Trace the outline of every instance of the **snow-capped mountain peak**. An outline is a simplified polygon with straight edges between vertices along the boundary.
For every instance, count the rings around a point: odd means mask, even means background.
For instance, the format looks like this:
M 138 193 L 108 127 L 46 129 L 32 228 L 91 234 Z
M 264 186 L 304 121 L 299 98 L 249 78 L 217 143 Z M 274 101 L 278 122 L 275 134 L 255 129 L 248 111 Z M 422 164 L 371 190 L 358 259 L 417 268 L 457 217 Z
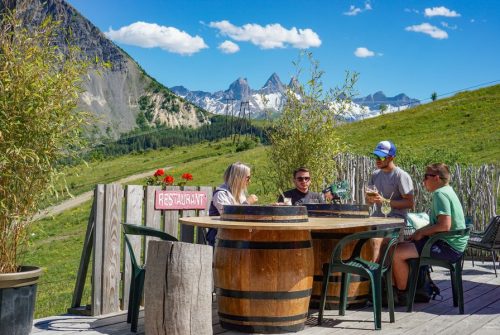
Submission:
M 214 93 L 199 91 L 192 91 L 182 86 L 177 86 L 170 88 L 174 93 L 210 112 L 217 114 L 225 114 L 242 115 L 243 112 L 248 113 L 253 117 L 260 117 L 270 112 L 280 112 L 286 98 L 286 89 L 289 88 L 294 92 L 298 93 L 299 83 L 295 77 L 292 77 L 288 85 L 283 84 L 277 74 L 273 73 L 265 83 L 261 89 L 257 90 L 251 89 L 246 78 L 241 77 L 230 84 L 227 90 L 221 90 Z M 381 112 L 381 108 L 385 109 L 384 113 L 388 113 L 404 109 L 412 105 L 419 104 L 419 100 L 410 98 L 402 93 L 392 97 L 387 97 L 381 90 L 365 97 L 353 99 L 348 111 L 345 116 L 346 120 L 353 121 L 369 117 L 378 116 Z

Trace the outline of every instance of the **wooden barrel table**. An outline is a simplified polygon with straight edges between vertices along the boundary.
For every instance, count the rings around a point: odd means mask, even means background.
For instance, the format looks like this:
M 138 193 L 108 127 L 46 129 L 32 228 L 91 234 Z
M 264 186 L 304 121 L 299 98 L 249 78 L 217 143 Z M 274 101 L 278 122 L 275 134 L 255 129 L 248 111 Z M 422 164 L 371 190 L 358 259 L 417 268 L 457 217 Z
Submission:
M 250 333 L 278 333 L 300 331 L 305 326 L 313 284 L 314 262 L 311 232 L 324 231 L 334 233 L 339 231 L 357 229 L 363 230 L 371 227 L 403 225 L 403 219 L 387 218 L 371 218 L 307 217 L 307 223 L 290 218 L 277 218 L 275 213 L 265 218 L 263 213 L 260 221 L 243 221 L 233 217 L 231 222 L 219 217 L 187 217 L 178 219 L 181 223 L 201 227 L 218 229 L 214 260 L 214 282 L 216 289 L 219 318 L 222 328 Z
M 294 231 L 237 230 L 219 229 L 217 236 L 215 259 L 215 277 L 219 319 L 223 328 L 253 333 L 272 333 L 295 332 L 303 329 L 307 316 L 312 286 L 313 265 L 311 261 L 313 254 L 310 232 L 304 230 Z M 304 206 L 225 206 L 221 219 L 225 221 L 294 222 L 307 222 L 307 212 Z
M 314 256 L 314 277 L 312 293 L 310 303 L 310 308 L 318 308 L 321 296 L 323 276 L 322 268 L 323 264 L 329 262 L 333 249 L 342 238 L 356 232 L 365 231 L 370 228 L 363 227 L 343 229 L 315 231 L 312 233 Z M 367 206 L 361 205 L 339 204 L 306 204 L 309 216 L 314 217 L 358 218 L 369 218 L 369 210 Z M 370 292 L 370 283 L 368 278 L 361 277 L 358 275 L 351 274 L 350 279 L 350 284 L 348 290 L 347 307 L 353 308 L 363 306 L 367 303 Z M 339 305 L 341 280 L 341 273 L 336 272 L 330 276 L 325 309 L 337 309 Z M 342 254 L 343 259 L 348 259 L 351 255 L 355 245 L 356 241 L 347 244 Z M 362 257 L 370 259 L 372 255 L 372 249 L 370 243 L 366 243 L 361 252 Z

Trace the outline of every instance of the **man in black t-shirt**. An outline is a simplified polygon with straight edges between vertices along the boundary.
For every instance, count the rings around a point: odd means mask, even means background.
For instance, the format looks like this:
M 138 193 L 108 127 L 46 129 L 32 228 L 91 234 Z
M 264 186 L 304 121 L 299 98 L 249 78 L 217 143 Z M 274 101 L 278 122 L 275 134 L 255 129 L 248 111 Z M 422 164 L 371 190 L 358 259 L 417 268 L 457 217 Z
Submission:
M 292 205 L 302 205 L 308 203 L 324 203 L 324 200 L 320 194 L 315 192 L 309 191 L 309 187 L 311 183 L 311 179 L 309 169 L 304 167 L 300 167 L 294 171 L 293 180 L 295 188 L 284 192 L 284 196 L 287 198 L 291 198 Z M 278 202 L 282 203 L 284 200 L 281 194 L 278 199 Z

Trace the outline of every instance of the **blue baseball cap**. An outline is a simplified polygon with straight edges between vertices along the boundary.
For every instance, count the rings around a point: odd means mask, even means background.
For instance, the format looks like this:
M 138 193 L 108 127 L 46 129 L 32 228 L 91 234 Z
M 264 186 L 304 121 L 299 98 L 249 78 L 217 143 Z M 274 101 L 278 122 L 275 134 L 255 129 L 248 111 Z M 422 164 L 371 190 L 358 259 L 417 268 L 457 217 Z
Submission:
M 373 154 L 378 156 L 381 157 L 385 157 L 389 156 L 394 157 L 396 156 L 396 147 L 392 142 L 388 141 L 382 141 L 377 144 L 377 145 L 374 151 L 373 150 Z

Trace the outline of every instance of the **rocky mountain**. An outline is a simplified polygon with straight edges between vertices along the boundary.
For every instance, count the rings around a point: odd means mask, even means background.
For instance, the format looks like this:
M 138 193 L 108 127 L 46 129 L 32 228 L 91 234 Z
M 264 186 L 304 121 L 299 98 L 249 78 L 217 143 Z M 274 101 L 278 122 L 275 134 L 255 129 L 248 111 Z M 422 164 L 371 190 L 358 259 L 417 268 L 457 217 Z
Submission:
M 283 84 L 277 74 L 273 73 L 265 83 L 262 88 L 257 90 L 251 89 L 246 78 L 241 77 L 230 84 L 228 89 L 223 91 L 218 91 L 213 93 L 201 91 L 192 91 L 182 86 L 177 86 L 169 88 L 177 95 L 210 112 L 218 114 L 247 115 L 249 112 L 252 117 L 260 117 L 265 111 L 278 112 L 282 105 L 285 94 L 286 85 Z
M 260 89 L 255 90 L 250 87 L 246 78 L 239 78 L 231 84 L 227 90 L 213 93 L 201 91 L 192 91 L 182 86 L 170 87 L 173 92 L 200 107 L 210 112 L 217 114 L 248 115 L 249 112 L 251 117 L 258 118 L 268 114 L 279 113 L 285 101 L 285 92 L 289 88 L 296 92 L 299 84 L 295 78 L 291 79 L 288 85 L 282 83 L 278 75 L 274 72 Z M 393 97 L 386 97 L 383 92 L 379 91 L 372 95 L 371 94 L 363 98 L 355 98 L 348 111 L 344 116 L 345 120 L 350 121 L 376 116 L 381 113 L 380 106 L 385 105 L 383 112 L 388 113 L 402 110 L 413 105 L 419 104 L 419 100 L 410 98 L 404 94 L 400 94 Z
M 14 9 L 28 27 L 38 25 L 49 15 L 61 22 L 61 31 L 57 43 L 61 50 L 67 49 L 67 38 L 82 50 L 82 54 L 89 59 L 97 59 L 110 63 L 109 67 L 91 71 L 85 84 L 85 91 L 80 98 L 80 108 L 91 112 L 99 118 L 94 130 L 98 133 L 105 132 L 109 135 L 115 137 L 138 126 L 164 124 L 170 127 L 184 126 L 191 127 L 197 127 L 209 122 L 209 114 L 199 107 L 177 96 L 168 89 L 153 79 L 127 54 L 106 37 L 101 31 L 69 4 L 62 0 L 1 0 L 0 5 L 0 12 L 4 12 L 5 8 Z
M 371 110 L 379 110 L 381 105 L 385 105 L 388 107 L 402 107 L 409 108 L 407 107 L 420 104 L 419 100 L 408 97 L 407 95 L 402 93 L 397 95 L 393 97 L 387 97 L 382 91 L 378 91 L 372 95 L 372 94 L 362 98 L 353 99 L 354 102 L 360 105 L 368 107 Z

